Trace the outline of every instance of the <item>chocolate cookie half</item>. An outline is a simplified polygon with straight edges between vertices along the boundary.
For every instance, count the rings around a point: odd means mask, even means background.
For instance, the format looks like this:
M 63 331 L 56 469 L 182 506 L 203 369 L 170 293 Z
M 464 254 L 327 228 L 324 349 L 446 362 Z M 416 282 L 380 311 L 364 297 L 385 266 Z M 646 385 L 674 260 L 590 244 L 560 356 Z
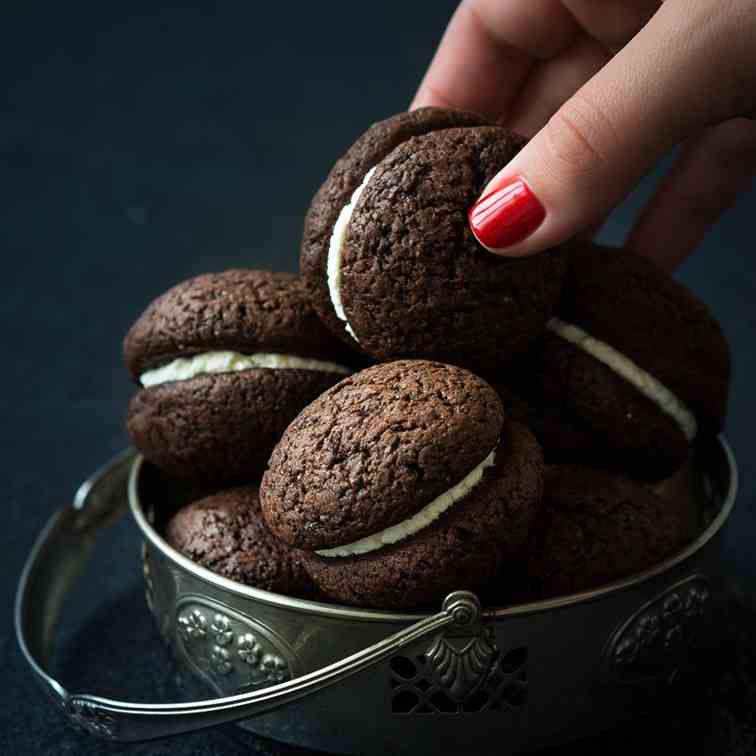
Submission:
M 537 442 L 526 429 L 505 419 L 500 401 L 489 385 L 464 369 L 426 361 L 401 361 L 372 367 L 341 382 L 305 409 L 289 427 L 273 453 L 261 486 L 262 511 L 271 532 L 289 544 L 307 551 L 306 566 L 318 588 L 335 600 L 360 606 L 406 608 L 432 605 L 453 589 L 474 589 L 486 583 L 522 544 L 538 511 L 542 490 L 542 458 Z
M 571 250 L 564 286 L 556 316 L 547 323 L 547 331 L 534 347 L 518 386 L 530 405 L 528 421 L 542 444 L 547 461 L 607 464 L 642 479 L 656 480 L 671 475 L 687 457 L 690 446 L 699 435 L 715 434 L 724 427 L 730 368 L 727 341 L 705 305 L 683 286 L 646 259 L 614 249 L 586 245 Z
M 312 583 L 302 564 L 300 553 L 274 538 L 268 530 L 261 516 L 258 489 L 252 485 L 225 490 L 190 503 L 177 512 L 166 525 L 166 538 L 169 544 L 196 563 L 222 576 L 257 588 L 298 597 L 311 597 L 314 592 Z
M 543 513 L 528 539 L 525 561 L 530 598 L 543 598 L 576 592 L 599 586 L 644 570 L 658 563 L 682 546 L 687 528 L 677 509 L 671 506 L 649 488 L 628 478 L 595 468 L 573 465 L 546 467 Z
M 488 181 L 517 153 L 526 141 L 502 127 L 488 124 L 477 115 L 436 108 L 426 108 L 395 116 L 372 126 L 336 164 L 311 204 L 305 222 L 300 265 L 316 309 L 335 334 L 380 360 L 413 357 L 434 358 L 484 371 L 523 349 L 542 329 L 555 304 L 564 270 L 563 256 L 556 251 L 521 259 L 500 258 L 482 249 L 467 226 L 467 213 Z
M 179 284 L 151 303 L 129 331 L 124 343 L 125 362 L 135 380 L 143 387 L 130 402 L 127 427 L 135 446 L 153 463 L 170 474 L 206 485 L 224 485 L 259 480 L 271 452 L 287 425 L 305 405 L 352 371 L 343 364 L 348 351 L 324 328 L 310 307 L 301 279 L 291 274 L 249 270 L 233 270 L 199 276 Z

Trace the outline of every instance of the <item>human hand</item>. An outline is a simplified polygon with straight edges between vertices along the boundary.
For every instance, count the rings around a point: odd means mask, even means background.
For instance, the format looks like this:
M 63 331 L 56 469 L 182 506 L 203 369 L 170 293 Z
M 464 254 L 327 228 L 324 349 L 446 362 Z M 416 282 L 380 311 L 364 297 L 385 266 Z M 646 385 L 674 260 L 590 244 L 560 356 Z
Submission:
M 590 0 L 463 0 L 451 21 L 411 107 L 434 105 L 472 110 L 486 114 L 532 140 L 486 187 L 469 216 L 472 230 L 483 246 L 503 255 L 519 256 L 539 252 L 600 223 L 665 152 L 682 143 L 680 155 L 631 231 L 626 246 L 670 269 L 685 258 L 753 176 L 756 164 L 756 98 L 756 0 Z

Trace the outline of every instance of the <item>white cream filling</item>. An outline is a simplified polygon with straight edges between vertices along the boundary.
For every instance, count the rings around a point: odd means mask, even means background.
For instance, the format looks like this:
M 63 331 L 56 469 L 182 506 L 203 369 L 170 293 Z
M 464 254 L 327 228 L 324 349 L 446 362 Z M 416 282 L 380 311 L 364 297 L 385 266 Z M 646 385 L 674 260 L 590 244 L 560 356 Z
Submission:
M 317 554 L 324 557 L 345 557 L 368 553 L 388 545 L 396 543 L 414 534 L 431 524 L 458 501 L 467 495 L 481 480 L 486 469 L 494 465 L 496 447 L 464 479 L 429 503 L 414 515 L 401 522 L 372 535 L 367 536 L 352 543 L 328 549 L 316 550 Z
M 606 343 L 591 336 L 578 326 L 564 322 L 557 318 L 551 318 L 546 325 L 549 330 L 568 341 L 610 368 L 658 406 L 665 413 L 676 421 L 688 441 L 692 441 L 697 435 L 697 423 L 693 414 L 680 399 L 652 375 L 641 368 L 623 354 Z
M 252 369 L 302 369 L 336 373 L 349 375 L 352 371 L 345 367 L 331 362 L 294 356 L 285 354 L 267 353 L 242 354 L 234 351 L 212 351 L 185 358 L 178 358 L 163 366 L 147 371 L 140 376 L 142 386 L 149 387 L 168 382 L 188 380 L 200 375 L 236 372 Z
M 349 203 L 342 208 L 332 230 L 329 245 L 327 260 L 327 278 L 329 293 L 334 310 L 338 318 L 344 322 L 346 331 L 359 343 L 358 339 L 349 322 L 345 312 L 341 295 L 341 265 L 347 230 L 355 207 L 361 195 L 371 178 L 377 166 L 375 166 L 367 172 L 360 185 L 354 190 Z

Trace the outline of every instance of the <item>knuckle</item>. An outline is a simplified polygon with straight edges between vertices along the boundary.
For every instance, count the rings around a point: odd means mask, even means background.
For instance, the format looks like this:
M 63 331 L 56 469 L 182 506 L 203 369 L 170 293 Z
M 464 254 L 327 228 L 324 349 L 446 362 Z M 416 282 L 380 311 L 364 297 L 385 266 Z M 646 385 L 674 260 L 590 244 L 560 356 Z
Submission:
M 617 139 L 616 132 L 610 120 L 599 107 L 583 96 L 576 95 L 554 114 L 545 127 L 544 153 L 543 158 L 546 169 L 555 177 L 572 182 L 578 181 L 588 183 L 607 167 L 609 156 L 616 154 Z

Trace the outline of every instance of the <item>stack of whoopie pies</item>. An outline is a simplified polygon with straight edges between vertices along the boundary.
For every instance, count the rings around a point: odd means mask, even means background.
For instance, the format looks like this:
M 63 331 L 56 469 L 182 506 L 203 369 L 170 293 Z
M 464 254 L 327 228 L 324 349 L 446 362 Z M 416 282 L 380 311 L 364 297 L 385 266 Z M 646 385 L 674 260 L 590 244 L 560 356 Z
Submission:
M 525 144 L 522 138 L 473 114 L 426 107 L 373 125 L 336 164 L 315 197 L 305 219 L 299 275 L 242 269 L 203 275 L 177 285 L 150 304 L 124 339 L 125 362 L 140 388 L 129 406 L 128 429 L 136 448 L 166 475 L 190 484 L 195 498 L 171 515 L 164 533 L 171 546 L 222 576 L 267 590 L 367 607 L 431 608 L 452 590 L 469 589 L 498 604 L 580 591 L 641 571 L 670 555 L 690 536 L 690 511 L 655 491 L 688 461 L 693 445 L 723 428 L 729 381 L 729 352 L 720 329 L 702 302 L 651 262 L 620 251 L 577 242 L 522 260 L 497 257 L 480 247 L 467 225 L 467 212 L 489 180 Z

